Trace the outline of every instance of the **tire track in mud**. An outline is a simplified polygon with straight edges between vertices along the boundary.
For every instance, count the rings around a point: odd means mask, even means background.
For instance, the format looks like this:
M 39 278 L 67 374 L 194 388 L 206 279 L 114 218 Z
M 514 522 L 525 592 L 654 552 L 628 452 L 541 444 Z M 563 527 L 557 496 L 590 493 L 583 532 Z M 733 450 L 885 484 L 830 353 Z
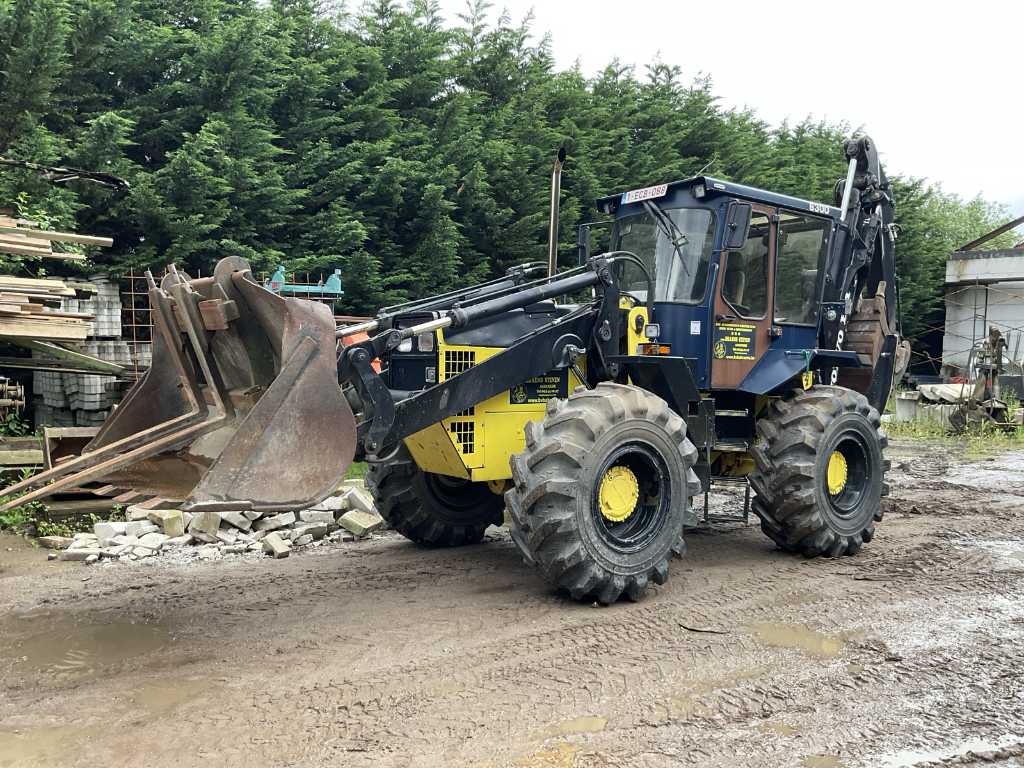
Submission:
M 1024 667 L 1024 568 L 1012 555 L 1024 536 L 1024 507 L 1015 498 L 963 489 L 917 492 L 899 479 L 877 539 L 853 559 L 807 561 L 774 552 L 754 526 L 690 536 L 690 557 L 672 564 L 672 579 L 641 602 L 602 609 L 572 604 L 546 590 L 537 575 L 525 569 L 504 534 L 486 546 L 446 552 L 424 552 L 387 537 L 338 551 L 327 548 L 277 563 L 213 563 L 194 568 L 98 572 L 93 582 L 67 587 L 43 607 L 84 616 L 141 617 L 173 625 L 182 645 L 167 652 L 166 662 L 188 660 L 188 673 L 215 676 L 222 689 L 177 708 L 173 723 L 149 725 L 151 765 L 180 765 L 182 749 L 225 765 L 275 764 L 368 766 L 541 765 L 793 765 L 806 755 L 838 755 L 842 765 L 880 765 L 882 757 L 900 749 L 946 747 L 978 735 L 996 739 L 1019 728 L 1024 699 L 1016 671 Z M 71 686 L 50 681 L 17 691 L 10 705 L 25 713 L 75 716 L 83 702 L 99 702 L 115 681 L 98 680 Z M 95 744 L 80 762 L 128 765 L 123 745 Z M 941 502 L 947 495 L 956 511 L 928 516 L 903 512 L 909 505 Z M 37 606 L 44 590 L 37 584 L 16 603 Z M 130 679 L 147 672 L 125 665 Z

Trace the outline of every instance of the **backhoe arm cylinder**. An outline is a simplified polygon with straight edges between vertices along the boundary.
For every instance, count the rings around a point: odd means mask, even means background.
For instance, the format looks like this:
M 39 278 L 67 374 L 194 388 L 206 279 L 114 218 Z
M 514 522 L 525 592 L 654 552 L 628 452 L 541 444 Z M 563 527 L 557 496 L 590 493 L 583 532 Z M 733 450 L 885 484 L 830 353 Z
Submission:
M 539 286 L 486 301 L 469 307 L 452 309 L 453 326 L 460 327 L 474 321 L 524 307 L 558 296 L 566 295 L 601 282 L 601 278 L 595 271 L 588 271 L 574 275 Z

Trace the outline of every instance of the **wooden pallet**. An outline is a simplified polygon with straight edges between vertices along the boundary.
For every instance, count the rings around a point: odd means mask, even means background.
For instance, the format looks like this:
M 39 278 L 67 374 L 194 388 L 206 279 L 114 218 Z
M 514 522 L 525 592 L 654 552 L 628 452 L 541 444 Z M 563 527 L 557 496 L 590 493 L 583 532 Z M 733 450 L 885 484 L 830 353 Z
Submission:
M 0 275 L 0 338 L 57 341 L 84 341 L 88 335 L 88 322 L 93 316 L 82 313 L 60 311 L 61 298 L 77 296 L 76 290 L 59 279 L 20 278 L 8 275 Z

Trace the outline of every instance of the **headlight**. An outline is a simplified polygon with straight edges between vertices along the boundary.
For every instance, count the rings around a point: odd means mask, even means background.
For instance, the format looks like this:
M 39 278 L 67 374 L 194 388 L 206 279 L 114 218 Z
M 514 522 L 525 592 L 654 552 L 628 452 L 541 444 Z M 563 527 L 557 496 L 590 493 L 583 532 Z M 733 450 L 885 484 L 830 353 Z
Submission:
M 406 338 L 401 341 L 397 347 L 397 351 L 401 353 L 411 352 L 412 348 L 412 338 Z
M 659 337 L 660 333 L 660 325 L 657 323 L 648 323 L 644 328 L 643 333 L 646 339 L 655 339 Z
M 434 348 L 434 335 L 431 331 L 427 333 L 424 333 L 417 336 L 417 347 L 420 352 L 431 352 Z

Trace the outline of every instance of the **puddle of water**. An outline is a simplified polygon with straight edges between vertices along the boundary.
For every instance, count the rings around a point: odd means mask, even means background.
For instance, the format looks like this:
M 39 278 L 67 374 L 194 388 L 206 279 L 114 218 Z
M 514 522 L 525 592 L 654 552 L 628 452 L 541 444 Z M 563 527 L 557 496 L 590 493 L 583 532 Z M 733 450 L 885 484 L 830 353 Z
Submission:
M 1018 569 L 1024 562 L 1024 541 L 1018 540 L 996 540 L 974 539 L 964 539 L 957 542 L 960 546 L 968 548 L 972 547 L 984 550 L 996 559 L 1001 560 L 1008 566 Z
M 0 654 L 15 661 L 22 670 L 24 664 L 34 670 L 65 676 L 86 677 L 95 674 L 104 667 L 119 664 L 131 658 L 161 649 L 170 642 L 170 634 L 166 627 L 159 624 L 137 624 L 121 621 L 106 623 L 78 623 L 66 617 L 43 615 L 15 621 L 15 631 L 27 631 L 27 635 L 0 650 Z
M 551 727 L 548 731 L 548 737 L 555 736 L 564 736 L 578 734 L 593 733 L 603 731 L 607 724 L 607 719 L 597 716 L 581 716 L 560 723 Z
M 568 742 L 560 742 L 551 747 L 535 752 L 516 761 L 515 765 L 521 768 L 573 768 L 578 747 Z
M 0 768 L 14 768 L 62 765 L 90 739 L 96 730 L 83 727 L 58 726 L 52 727 L 20 729 L 16 731 L 0 731 Z M 132 703 L 127 711 L 143 723 L 149 722 L 154 716 L 161 716 L 194 699 L 214 685 L 210 681 L 202 679 L 160 679 L 143 685 L 128 694 L 127 699 Z M 123 701 L 115 705 L 115 713 L 121 713 L 126 706 Z
M 1022 468 L 1024 468 L 1024 452 L 1009 452 L 993 458 L 991 461 L 971 462 L 967 464 L 951 467 L 943 477 L 946 481 L 983 490 L 998 492 L 1006 488 L 1014 488 L 1019 486 L 1022 479 Z
M 0 768 L 25 768 L 46 765 L 62 765 L 65 760 L 88 737 L 86 729 L 60 726 L 44 728 L 26 728 L 17 732 L 7 731 L 0 731 Z
M 802 758 L 800 764 L 804 768 L 843 768 L 844 764 L 837 756 L 829 755 L 811 755 Z
M 964 755 L 968 752 L 996 751 L 1005 747 L 1020 743 L 1022 736 L 1018 735 L 1008 735 L 993 742 L 976 739 L 967 740 L 954 747 L 946 749 L 924 750 L 907 750 L 883 756 L 878 764 L 884 768 L 908 768 L 923 762 L 951 762 L 956 758 Z
M 784 736 L 793 736 L 799 734 L 799 730 L 797 728 L 780 721 L 768 721 L 758 725 L 758 730 L 764 733 L 769 733 Z
M 841 638 L 821 633 L 799 624 L 766 623 L 758 623 L 750 626 L 751 631 L 755 634 L 759 641 L 768 646 L 777 648 L 796 649 L 816 658 L 833 658 L 839 655 L 844 647 L 845 641 Z
M 130 696 L 131 700 L 138 706 L 143 708 L 152 715 L 164 714 L 197 697 L 212 687 L 212 682 L 202 679 L 164 679 L 145 684 L 136 689 Z

